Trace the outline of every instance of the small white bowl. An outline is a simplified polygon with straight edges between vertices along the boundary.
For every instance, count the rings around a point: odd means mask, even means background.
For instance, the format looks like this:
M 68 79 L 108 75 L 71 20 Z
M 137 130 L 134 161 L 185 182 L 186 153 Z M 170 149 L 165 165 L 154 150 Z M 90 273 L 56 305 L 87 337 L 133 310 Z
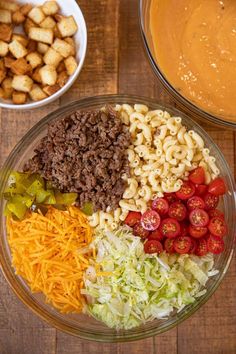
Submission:
M 31 109 L 43 106 L 48 104 L 59 98 L 62 95 L 70 88 L 77 78 L 83 66 L 86 54 L 87 44 L 87 33 L 86 24 L 82 12 L 80 8 L 75 0 L 57 0 L 61 10 L 61 13 L 66 16 L 74 15 L 73 16 L 78 26 L 78 30 L 74 36 L 75 41 L 77 49 L 76 58 L 78 66 L 74 74 L 70 76 L 66 84 L 58 91 L 54 94 L 40 101 L 35 102 L 33 101 L 20 105 L 13 104 L 10 100 L 6 100 L 0 99 L 0 107 L 11 109 Z M 29 2 L 33 5 L 41 5 L 47 0 L 31 0 L 29 1 L 18 1 L 23 4 Z

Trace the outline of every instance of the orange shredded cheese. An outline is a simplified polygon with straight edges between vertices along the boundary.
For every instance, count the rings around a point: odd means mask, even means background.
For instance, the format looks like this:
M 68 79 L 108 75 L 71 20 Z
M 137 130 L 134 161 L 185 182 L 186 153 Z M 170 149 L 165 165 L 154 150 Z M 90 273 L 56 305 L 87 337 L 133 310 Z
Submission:
M 58 210 L 52 207 L 49 208 L 47 214 L 44 216 L 38 213 L 29 213 L 25 219 L 21 221 L 16 221 L 8 216 L 7 223 L 8 236 L 12 254 L 12 263 L 17 274 L 21 276 L 26 280 L 30 287 L 32 292 L 42 292 L 46 297 L 46 302 L 53 304 L 59 310 L 63 313 L 76 312 L 81 312 L 85 303 L 85 297 L 79 292 L 83 285 L 83 273 L 88 267 L 90 258 L 93 258 L 94 250 L 89 250 L 88 246 L 92 240 L 92 230 L 88 222 L 87 218 L 78 208 L 71 206 L 65 211 Z M 81 254 L 80 252 L 83 248 L 87 249 L 86 253 Z

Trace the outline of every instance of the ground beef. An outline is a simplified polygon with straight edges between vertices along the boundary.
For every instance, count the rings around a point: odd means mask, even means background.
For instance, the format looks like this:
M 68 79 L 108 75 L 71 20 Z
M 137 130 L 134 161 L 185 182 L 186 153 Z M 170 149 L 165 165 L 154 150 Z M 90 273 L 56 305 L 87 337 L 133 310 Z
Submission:
M 129 174 L 129 167 L 126 150 L 130 143 L 130 135 L 128 130 L 122 123 L 118 114 L 111 107 L 107 107 L 104 111 L 99 110 L 86 112 L 78 111 L 62 119 L 56 121 L 48 126 L 48 133 L 40 142 L 34 151 L 35 155 L 24 165 L 24 171 L 36 172 L 43 176 L 46 180 L 51 181 L 54 188 L 58 189 L 62 192 L 78 192 L 78 197 L 77 204 L 81 207 L 86 202 L 92 202 L 95 210 L 105 210 L 108 206 L 115 210 L 120 200 L 126 187 L 126 182 L 121 178 L 124 173 Z

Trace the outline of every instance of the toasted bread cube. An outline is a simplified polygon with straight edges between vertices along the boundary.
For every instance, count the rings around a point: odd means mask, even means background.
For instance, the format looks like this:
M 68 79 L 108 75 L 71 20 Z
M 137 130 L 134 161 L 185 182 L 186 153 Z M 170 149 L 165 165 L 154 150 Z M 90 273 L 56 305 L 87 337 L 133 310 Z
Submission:
M 4 100 L 4 91 L 0 86 L 0 98 L 3 98 Z
M 47 44 L 38 42 L 37 45 L 37 50 L 40 54 L 44 54 L 48 51 L 49 47 Z
M 15 2 L 7 0 L 1 0 L 0 3 L 0 8 L 3 9 L 4 9 L 14 12 L 18 10 L 19 10 L 20 6 Z
M 40 27 L 49 29 L 53 29 L 56 25 L 56 23 L 52 17 L 50 16 L 46 17 L 40 24 Z
M 26 59 L 29 63 L 33 69 L 34 69 L 39 66 L 42 65 L 43 61 L 42 57 L 39 53 L 35 51 L 36 52 L 33 52 L 29 53 L 26 57 Z
M 68 16 L 70 17 L 66 17 L 62 18 L 58 24 L 58 28 L 63 38 L 64 37 L 68 37 L 72 36 L 77 32 L 78 28 L 77 24 L 75 21 L 73 16 Z
M 12 16 L 12 19 L 13 23 L 16 23 L 14 24 L 18 25 L 24 22 L 25 20 L 25 16 L 18 10 L 19 11 L 14 12 Z
M 52 29 L 48 29 L 35 27 L 31 27 L 29 30 L 29 37 L 34 40 L 40 42 L 42 42 L 48 44 L 52 44 L 53 42 L 53 36 L 54 34 Z
M 45 15 L 41 8 L 39 7 L 33 7 L 31 11 L 28 14 L 28 16 L 34 23 L 39 24 L 44 20 L 46 16 Z
M 57 68 L 57 73 L 62 73 L 60 72 L 66 71 L 65 65 L 63 60 L 62 63 L 61 61 Z
M 7 55 L 9 48 L 8 49 L 8 44 L 1 40 L 0 41 L 0 55 L 1 57 L 5 57 Z
M 33 84 L 31 91 L 30 90 L 29 95 L 33 101 L 37 101 L 45 99 L 47 96 L 43 90 L 41 89 L 39 85 L 35 84 Z
M 12 37 L 12 41 L 15 40 L 16 40 L 21 43 L 24 47 L 27 47 L 29 41 L 24 35 L 17 33 L 13 33 Z
M 13 30 L 11 25 L 5 24 L 0 24 L 0 40 L 2 40 L 6 42 L 10 42 L 12 35 Z
M 42 82 L 41 76 L 39 70 L 40 72 L 41 67 L 37 67 L 34 71 L 31 77 L 32 77 L 32 79 L 36 82 L 41 84 Z
M 26 103 L 27 99 L 27 93 L 24 92 L 14 91 L 12 95 L 13 103 L 16 104 L 22 104 Z
M 23 25 L 24 30 L 27 35 L 29 35 L 29 32 L 30 28 L 37 26 L 35 24 L 31 19 L 27 18 L 26 19 Z
M 57 37 L 52 45 L 52 48 L 56 50 L 62 57 L 66 58 L 71 55 L 71 53 L 73 50 L 72 46 L 69 44 L 64 40 L 58 38 Z
M 16 60 L 15 59 L 9 56 L 5 56 L 7 57 L 4 57 L 4 64 L 6 68 L 10 68 L 12 63 Z
M 21 13 L 25 16 L 30 12 L 33 7 L 31 4 L 25 3 L 27 4 L 22 5 L 20 8 Z
M 43 4 L 42 9 L 45 15 L 55 15 L 59 10 L 59 6 L 56 1 L 47 1 Z
M 12 64 L 10 68 L 12 72 L 16 75 L 23 75 L 30 72 L 32 69 L 31 65 L 27 62 L 25 58 L 20 58 L 16 60 L 12 63 Z
M 12 15 L 10 11 L 8 10 L 0 9 L 0 22 L 4 23 L 9 24 L 12 22 Z
M 68 74 L 69 75 L 73 75 L 73 74 L 75 71 L 77 67 L 78 66 L 75 58 L 71 56 L 67 58 L 66 58 L 64 62 L 65 62 L 66 70 Z
M 6 77 L 3 81 L 1 85 L 4 91 L 4 97 L 2 98 L 9 99 L 12 97 L 13 90 L 12 85 L 12 78 Z
M 43 91 L 49 96 L 53 95 L 55 93 L 59 90 L 60 90 L 61 87 L 57 84 L 56 84 L 52 86 L 48 86 L 48 85 L 44 87 L 43 86 Z
M 0 69 L 5 70 L 4 60 L 2 57 L 0 60 Z
M 29 42 L 27 46 L 27 49 L 28 53 L 35 52 L 37 49 L 37 42 L 33 40 L 29 40 Z
M 57 23 L 53 30 L 54 32 L 54 37 L 56 38 L 60 38 L 61 40 L 62 36 L 58 28 Z
M 13 78 L 12 85 L 13 89 L 17 91 L 28 92 L 30 92 L 32 88 L 33 82 L 33 80 L 27 75 L 15 75 Z
M 62 72 L 58 74 L 58 77 L 57 82 L 61 88 L 62 87 L 66 84 L 67 80 L 68 82 L 69 77 L 66 71 L 62 71 Z
M 57 67 L 59 63 L 60 63 L 63 58 L 57 51 L 50 47 L 46 53 L 45 54 L 43 58 L 45 64 L 55 66 L 53 67 Z
M 66 37 L 64 40 L 72 47 L 70 55 L 75 56 L 76 54 L 76 45 L 74 39 L 70 37 Z
M 17 59 L 23 57 L 28 53 L 26 48 L 17 40 L 13 40 L 9 45 L 9 49 L 10 51 L 13 55 L 13 56 L 17 58 Z
M 56 84 L 57 78 L 57 73 L 55 67 L 50 65 L 45 65 L 39 70 L 40 76 L 41 74 L 41 79 L 43 84 L 46 85 L 52 86 Z
M 4 79 L 5 79 L 6 75 L 6 70 L 4 69 L 0 69 L 0 82 L 1 84 Z

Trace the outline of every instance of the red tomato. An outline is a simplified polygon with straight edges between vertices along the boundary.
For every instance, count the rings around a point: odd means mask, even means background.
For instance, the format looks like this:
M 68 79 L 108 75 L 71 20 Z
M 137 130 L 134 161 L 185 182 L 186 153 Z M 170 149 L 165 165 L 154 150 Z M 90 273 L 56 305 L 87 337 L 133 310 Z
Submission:
M 219 197 L 217 196 L 212 195 L 214 194 L 208 193 L 204 196 L 205 208 L 207 210 L 216 209 L 217 206 L 219 202 Z
M 197 246 L 195 252 L 196 255 L 198 256 L 202 256 L 206 255 L 208 251 L 207 244 L 206 240 L 203 238 L 202 238 L 197 241 Z
M 213 210 L 209 210 L 208 213 L 209 217 L 212 218 L 214 217 L 218 217 L 224 220 L 225 219 L 224 214 L 224 213 L 217 209 L 211 209 Z
M 187 236 L 178 236 L 174 241 L 174 248 L 176 252 L 180 254 L 184 254 L 189 253 L 191 247 L 192 241 L 191 243 L 191 238 Z
M 208 227 L 209 230 L 211 234 L 216 236 L 223 237 L 227 234 L 227 227 L 225 222 L 222 218 L 218 217 L 213 217 L 210 221 Z
M 131 227 L 133 227 L 136 223 L 140 221 L 141 219 L 142 214 L 140 212 L 130 211 L 127 216 L 124 222 L 127 225 Z
M 187 213 L 187 210 L 184 204 L 180 202 L 177 201 L 177 202 L 172 203 L 169 208 L 168 214 L 170 218 L 173 218 L 179 221 L 183 221 L 186 217 Z
M 181 222 L 180 225 L 180 236 L 187 236 L 188 234 L 188 226 L 185 222 Z
M 197 241 L 193 238 L 191 238 L 191 246 L 189 252 L 189 254 L 195 254 L 195 253 L 197 246 Z
M 190 222 L 193 226 L 199 226 L 203 227 L 207 225 L 209 221 L 209 217 L 207 213 L 207 212 L 202 209 L 194 209 L 194 210 L 190 212 L 189 218 Z
M 133 234 L 136 236 L 138 236 L 142 238 L 147 238 L 149 236 L 150 232 L 144 229 L 141 224 L 140 222 L 139 222 L 135 224 L 133 228 Z
M 193 238 L 197 238 L 197 239 L 202 237 L 206 235 L 208 231 L 207 227 L 203 227 L 199 226 L 198 227 L 190 225 L 189 228 L 189 233 Z
M 188 179 L 193 183 L 197 184 L 201 184 L 205 183 L 205 172 L 203 167 L 200 166 L 196 168 L 192 171 L 191 171 Z
M 183 182 L 183 183 L 179 191 L 176 192 L 177 199 L 178 198 L 182 200 L 186 200 L 193 196 L 195 192 L 195 187 L 193 183 L 189 182 Z
M 170 193 L 164 193 L 164 197 L 167 201 L 169 204 L 170 204 L 176 201 L 177 199 L 176 195 L 174 195 L 176 194 L 172 192 Z
M 224 181 L 223 178 L 219 177 L 218 177 L 211 181 L 208 187 L 208 192 L 216 196 L 223 195 L 226 193 L 226 186 Z
M 167 238 L 164 243 L 164 248 L 167 252 L 167 253 L 171 254 L 175 252 L 174 247 L 174 239 Z
M 163 216 L 168 213 L 169 207 L 168 201 L 166 199 L 162 198 L 155 198 L 157 199 L 153 200 L 152 205 L 152 209 L 156 211 L 162 216 Z
M 199 196 L 203 196 L 207 191 L 207 187 L 208 189 L 207 185 L 203 184 L 198 184 L 200 185 L 196 185 L 195 188 L 196 188 L 195 195 Z
M 148 240 L 148 241 L 144 243 L 144 249 L 145 253 L 151 254 L 155 253 L 159 253 L 163 252 L 163 247 L 161 243 L 159 241 L 155 240 Z
M 145 230 L 152 231 L 156 230 L 159 227 L 161 220 L 160 216 L 156 211 L 152 210 L 148 210 L 142 215 L 141 220 L 141 224 Z
M 162 241 L 164 237 L 160 231 L 161 230 L 156 230 L 152 232 L 151 232 L 149 236 L 148 237 L 149 240 L 155 240 Z
M 194 196 L 190 198 L 187 202 L 187 206 L 189 210 L 199 209 L 203 209 L 205 208 L 205 204 L 202 198 L 198 196 Z
M 219 254 L 223 252 L 224 250 L 224 242 L 222 238 L 218 236 L 212 235 L 210 235 L 207 241 L 207 243 L 208 251 L 214 254 Z
M 176 220 L 172 218 L 167 218 L 163 220 L 160 227 L 160 230 L 163 235 L 164 236 L 168 238 L 174 238 L 179 235 L 180 231 L 180 225 L 177 220 Z

